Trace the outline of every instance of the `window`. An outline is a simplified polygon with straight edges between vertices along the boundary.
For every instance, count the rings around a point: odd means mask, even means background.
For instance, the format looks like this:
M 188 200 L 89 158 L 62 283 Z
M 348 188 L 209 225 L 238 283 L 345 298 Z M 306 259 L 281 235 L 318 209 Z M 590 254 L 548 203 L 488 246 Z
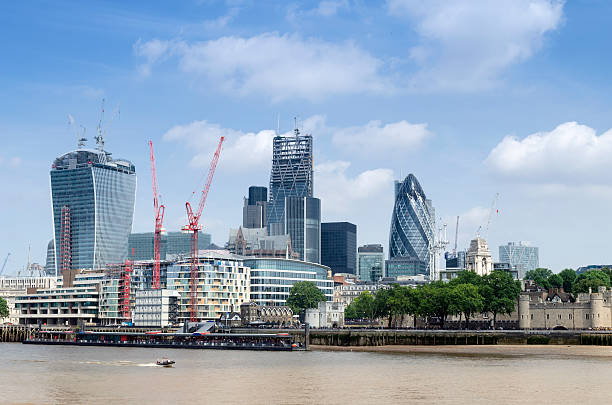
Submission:
M 549 314 L 546 315 L 547 319 L 549 319 Z

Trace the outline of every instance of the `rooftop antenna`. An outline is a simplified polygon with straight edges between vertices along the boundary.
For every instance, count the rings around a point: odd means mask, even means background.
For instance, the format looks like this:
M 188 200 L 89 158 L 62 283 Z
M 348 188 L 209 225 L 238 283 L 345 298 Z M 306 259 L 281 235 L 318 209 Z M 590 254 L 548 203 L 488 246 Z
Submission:
M 298 137 L 300 133 L 299 128 L 298 130 L 297 117 L 298 116 L 294 117 L 294 133 L 296 137 Z
M 104 117 L 104 99 L 103 97 L 102 101 L 100 118 L 97 129 L 97 134 L 95 137 L 97 148 L 100 152 L 104 151 L 104 141 L 102 129 L 102 125 Z
M 79 133 L 79 131 L 77 128 L 76 123 L 72 115 L 68 113 L 69 120 L 71 125 L 72 125 L 77 137 L 78 143 L 77 142 L 78 149 L 82 149 L 85 145 L 87 140 L 85 137 L 85 128 L 82 126 L 79 127 L 82 129 L 82 133 Z

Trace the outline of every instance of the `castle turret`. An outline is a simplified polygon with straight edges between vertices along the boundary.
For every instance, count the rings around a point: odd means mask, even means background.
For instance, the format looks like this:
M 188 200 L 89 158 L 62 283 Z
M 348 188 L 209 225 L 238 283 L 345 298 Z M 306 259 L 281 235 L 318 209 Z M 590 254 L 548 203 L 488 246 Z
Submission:
M 519 297 L 518 315 L 519 319 L 519 327 L 522 329 L 528 329 L 531 327 L 530 310 L 530 298 L 528 294 L 521 294 Z
M 599 292 L 590 294 L 590 306 L 591 312 L 590 316 L 591 322 L 591 327 L 595 329 L 604 327 L 605 323 L 604 303 L 603 296 L 603 292 L 605 292 L 605 287 L 603 287 L 603 291 L 600 287 Z

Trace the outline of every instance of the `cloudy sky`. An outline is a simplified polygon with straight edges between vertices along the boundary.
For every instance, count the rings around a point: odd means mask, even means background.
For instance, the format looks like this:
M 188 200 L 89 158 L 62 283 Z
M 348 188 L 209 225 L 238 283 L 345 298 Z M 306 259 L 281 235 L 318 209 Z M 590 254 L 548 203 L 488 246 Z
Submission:
M 160 191 L 166 206 L 166 229 L 177 230 L 185 222 L 184 203 L 201 184 L 219 136 L 227 138 L 202 220 L 217 245 L 226 242 L 229 227 L 240 225 L 242 198 L 249 185 L 268 185 L 271 161 L 271 140 L 278 128 L 283 133 L 293 130 L 295 116 L 299 127 L 315 137 L 315 195 L 321 199 L 324 221 L 346 220 L 358 225 L 358 243 L 387 243 L 393 200 L 393 180 L 414 172 L 436 209 L 439 223 L 448 222 L 449 239 L 454 240 L 455 216 L 460 215 L 459 248 L 465 248 L 486 220 L 496 192 L 500 195 L 487 235 L 495 258 L 498 244 L 524 239 L 540 247 L 540 264 L 556 270 L 594 263 L 612 263 L 607 226 L 612 223 L 611 202 L 612 136 L 611 27 L 612 3 L 605 0 L 499 0 L 389 1 L 335 0 L 300 2 L 194 0 L 179 2 L 94 2 L 58 1 L 5 2 L 0 5 L 0 138 L 1 225 L 0 260 L 11 251 L 8 273 L 24 266 L 30 244 L 33 261 L 44 262 L 46 244 L 52 235 L 48 172 L 53 158 L 76 147 L 76 135 L 67 118 L 70 113 L 92 139 L 104 97 L 107 113 L 117 106 L 120 112 L 108 126 L 106 144 L 114 156 L 132 159 L 139 175 L 134 231 L 153 230 L 152 196 L 147 143 L 150 138 L 155 144 Z

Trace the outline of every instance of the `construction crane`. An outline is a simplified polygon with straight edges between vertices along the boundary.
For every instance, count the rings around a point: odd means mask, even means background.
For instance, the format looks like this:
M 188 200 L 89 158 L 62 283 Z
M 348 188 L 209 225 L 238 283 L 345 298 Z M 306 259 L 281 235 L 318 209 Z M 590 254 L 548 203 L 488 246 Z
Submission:
M 0 270 L 0 276 L 4 273 L 8 260 L 11 254 L 10 252 L 9 252 L 4 260 L 2 267 Z
M 153 200 L 155 219 L 154 248 L 154 257 L 153 278 L 152 289 L 160 289 L 160 271 L 161 249 L 161 238 L 165 208 L 165 206 L 159 204 L 159 200 L 158 187 L 156 174 L 155 159 L 152 141 L 149 140 L 151 169 L 153 193 Z
M 457 216 L 456 223 L 456 228 L 454 246 L 453 253 L 455 256 L 456 257 L 457 252 L 458 234 L 459 218 L 461 217 Z
M 206 183 L 202 191 L 201 197 L 197 211 L 194 213 L 189 202 L 186 202 L 186 207 L 188 223 L 182 230 L 191 234 L 191 254 L 190 277 L 190 322 L 197 322 L 196 293 L 196 281 L 198 270 L 198 233 L 202 228 L 199 222 L 212 181 L 219 157 L 224 138 L 222 135 L 210 166 Z
M 486 225 L 484 231 L 484 238 L 487 239 L 488 235 L 488 233 L 492 217 L 493 212 L 495 209 L 495 207 L 499 198 L 499 193 L 496 193 L 493 200 L 490 208 Z

